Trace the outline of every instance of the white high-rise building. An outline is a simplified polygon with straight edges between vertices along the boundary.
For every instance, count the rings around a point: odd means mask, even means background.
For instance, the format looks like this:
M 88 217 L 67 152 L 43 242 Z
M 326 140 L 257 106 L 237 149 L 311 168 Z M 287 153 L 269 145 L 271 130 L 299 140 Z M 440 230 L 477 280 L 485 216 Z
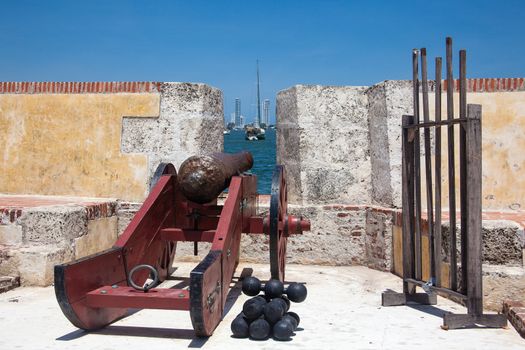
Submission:
M 269 124 L 269 111 L 270 101 L 267 99 L 264 100 L 263 109 L 263 122 L 267 127 Z
M 234 122 L 236 127 L 241 127 L 242 123 L 240 119 L 241 115 L 241 102 L 239 98 L 236 98 L 235 101 L 235 118 Z

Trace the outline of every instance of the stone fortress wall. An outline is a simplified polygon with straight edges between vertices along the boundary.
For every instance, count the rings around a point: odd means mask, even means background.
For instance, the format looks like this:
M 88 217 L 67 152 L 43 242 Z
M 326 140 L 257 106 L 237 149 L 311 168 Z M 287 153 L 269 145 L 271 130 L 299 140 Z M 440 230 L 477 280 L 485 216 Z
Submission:
M 385 81 L 370 87 L 298 85 L 277 93 L 277 116 L 278 122 L 277 153 L 278 161 L 286 166 L 289 183 L 289 201 L 298 212 L 302 212 L 312 220 L 312 231 L 290 239 L 289 260 L 301 263 L 348 264 L 359 264 L 402 275 L 401 206 L 401 116 L 412 113 L 412 86 L 410 81 Z M 483 152 L 483 221 L 485 288 L 492 291 L 491 297 L 486 299 L 486 307 L 500 310 L 503 298 L 522 300 L 525 290 L 525 274 L 523 257 L 525 216 L 519 209 L 525 204 L 524 187 L 521 171 L 525 165 L 525 155 L 521 150 L 525 141 L 525 79 L 468 79 L 468 103 L 482 104 Z M 428 247 L 427 231 L 422 238 L 423 254 L 423 278 L 429 278 Z M 443 203 L 448 203 L 446 175 L 442 186 L 444 190 Z M 448 265 L 443 263 L 443 281 L 448 281 Z M 433 87 L 431 87 L 430 102 L 430 115 L 433 120 Z M 442 118 L 446 118 L 446 106 L 442 106 Z M 443 232 L 446 237 L 448 226 L 444 223 Z M 446 148 L 446 132 L 443 132 L 443 143 Z M 444 148 L 443 159 L 448 155 Z M 456 105 L 459 97 L 455 94 Z
M 149 192 L 149 180 L 160 162 L 171 162 L 178 168 L 182 161 L 191 155 L 221 151 L 223 147 L 223 108 L 221 91 L 204 84 L 157 82 L 86 82 L 82 83 L 56 82 L 25 83 L 21 82 L 0 82 L 0 207 L 0 292 L 4 284 L 49 285 L 53 280 L 53 265 L 79 258 L 111 247 Z
M 0 193 L 19 194 L 61 195 L 35 203 L 33 198 L 25 201 L 18 196 L 0 195 L 0 276 L 19 275 L 23 284 L 47 285 L 52 281 L 51 266 L 107 248 L 127 224 L 148 192 L 150 176 L 160 161 L 171 161 L 177 166 L 190 155 L 220 151 L 223 146 L 222 92 L 203 84 L 146 82 L 142 83 L 0 83 L 0 143 L 3 151 Z M 289 239 L 288 263 L 343 265 L 357 264 L 401 274 L 401 147 L 401 115 L 412 113 L 411 83 L 407 81 L 385 81 L 370 87 L 298 85 L 282 91 L 277 95 L 277 162 L 286 165 L 290 210 L 309 218 L 312 223 L 312 231 Z M 505 274 L 519 283 L 523 281 L 523 225 L 519 209 L 523 204 L 520 170 L 525 166 L 525 157 L 520 150 L 525 138 L 520 131 L 525 129 L 525 79 L 470 79 L 468 102 L 483 104 L 484 208 L 498 211 L 498 220 L 484 221 L 484 261 L 496 275 Z M 268 263 L 268 241 L 263 235 L 243 235 L 241 259 Z M 179 244 L 178 259 L 200 259 L 208 249 L 203 243 L 198 257 L 191 257 L 191 247 Z M 260 196 L 260 211 L 267 210 L 267 197 Z
M 290 195 L 292 202 L 299 204 L 325 204 L 330 203 L 375 204 L 397 207 L 401 207 L 401 118 L 403 114 L 412 114 L 412 86 L 410 81 L 385 81 L 370 87 L 299 85 L 280 92 L 277 97 L 278 139 L 278 162 L 284 163 L 291 174 Z M 483 203 L 485 209 L 516 210 L 525 205 L 525 179 L 520 175 L 525 166 L 525 155 L 521 151 L 525 146 L 525 138 L 522 132 L 525 128 L 525 79 L 468 79 L 468 103 L 481 104 L 483 108 Z M 432 85 L 429 97 L 431 120 L 434 116 L 434 94 Z M 446 118 L 446 82 L 444 82 L 442 118 Z M 443 159 L 446 159 L 446 135 L 443 135 Z M 455 92 L 455 112 L 458 113 L 458 94 Z M 445 181 L 443 188 L 448 187 Z
M 146 82 L 30 83 L 12 83 L 2 82 L 0 86 L 0 148 L 3 154 L 0 160 L 0 167 L 3 171 L 0 180 L 0 193 L 108 197 L 137 202 L 144 200 L 149 190 L 148 182 L 156 167 L 162 161 L 172 161 L 177 167 L 188 155 L 219 151 L 223 146 L 222 128 L 223 123 L 222 92 L 205 84 Z

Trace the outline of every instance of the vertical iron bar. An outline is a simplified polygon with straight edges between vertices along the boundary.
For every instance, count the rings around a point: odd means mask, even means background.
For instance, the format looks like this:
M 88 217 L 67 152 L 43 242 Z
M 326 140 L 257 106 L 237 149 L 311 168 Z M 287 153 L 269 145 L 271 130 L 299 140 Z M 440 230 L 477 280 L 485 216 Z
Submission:
M 466 247 L 468 260 L 467 266 L 463 268 L 464 273 L 468 274 L 467 294 L 468 298 L 467 305 L 468 313 L 472 315 L 479 316 L 483 314 L 482 289 L 482 239 L 481 232 L 482 210 L 482 155 L 481 136 L 482 132 L 481 119 L 481 105 L 467 105 L 466 138 L 466 164 L 468 196 L 466 205 L 467 211 L 468 243 Z
M 404 280 L 415 277 L 414 252 L 414 136 L 414 130 L 404 127 L 414 124 L 414 116 L 403 115 L 402 119 L 402 210 L 402 229 L 403 251 L 403 274 Z M 403 284 L 403 292 L 406 294 L 413 294 L 415 291 L 415 286 L 411 285 L 404 281 Z
M 448 146 L 448 170 L 449 192 L 449 210 L 450 230 L 449 234 L 450 262 L 449 278 L 450 288 L 452 290 L 457 291 L 457 273 L 456 240 L 456 210 L 455 187 L 455 160 L 454 153 L 455 149 L 454 144 L 454 125 L 450 125 L 447 130 Z M 454 106 L 453 102 L 454 84 L 453 76 L 452 53 L 452 38 L 448 37 L 446 39 L 446 55 L 447 77 L 447 119 L 450 120 L 454 119 Z
M 421 250 L 421 181 L 420 174 L 421 176 L 420 167 L 420 133 L 419 128 L 414 129 L 415 134 L 414 143 L 414 175 L 415 197 L 415 235 L 414 239 L 415 259 L 415 278 L 421 281 L 422 277 Z M 414 48 L 412 57 L 413 63 L 413 98 L 414 120 L 416 124 L 420 122 L 419 115 L 419 94 L 418 61 L 419 51 Z
M 435 212 L 434 235 L 434 252 L 435 266 L 436 286 L 441 287 L 441 283 L 442 243 L 442 233 L 441 229 L 442 225 L 441 204 L 441 127 L 436 125 L 435 130 Z M 435 61 L 435 121 L 441 121 L 441 83 L 442 61 L 441 57 L 437 57 Z
M 435 279 L 434 244 L 433 219 L 433 202 L 432 179 L 431 145 L 430 140 L 430 127 L 424 127 L 425 166 L 427 207 L 428 249 L 430 273 L 429 279 L 434 285 Z M 423 104 L 423 118 L 425 123 L 430 122 L 429 111 L 427 67 L 427 63 L 426 48 L 422 48 L 421 51 L 422 86 Z
M 464 124 L 461 124 L 459 133 L 460 151 L 460 207 L 461 217 L 460 221 L 461 225 L 461 289 L 465 295 L 467 290 L 468 280 L 467 268 L 468 260 L 468 221 L 465 213 L 468 211 L 467 203 L 468 193 L 468 189 L 466 165 L 466 128 Z M 459 97 L 459 114 L 460 118 L 466 118 L 467 95 L 466 86 L 466 50 L 460 50 L 460 78 L 459 82 L 460 86 Z

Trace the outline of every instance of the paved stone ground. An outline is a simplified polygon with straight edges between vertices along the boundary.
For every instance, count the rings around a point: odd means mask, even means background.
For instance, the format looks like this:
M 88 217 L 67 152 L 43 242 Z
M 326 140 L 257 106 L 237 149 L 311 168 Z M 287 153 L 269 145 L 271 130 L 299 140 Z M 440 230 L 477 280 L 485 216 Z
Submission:
M 302 304 L 292 304 L 291 310 L 297 312 L 301 318 L 300 329 L 290 342 L 278 342 L 273 340 L 259 341 L 231 338 L 230 322 L 241 309 L 247 297 L 241 294 L 238 282 L 231 291 L 227 306 L 229 310 L 213 336 L 207 339 L 195 339 L 188 313 L 184 312 L 156 310 L 142 310 L 100 331 L 87 333 L 72 326 L 63 315 L 56 302 L 53 288 L 20 288 L 0 295 L 0 349 L 162 349 L 192 348 L 215 349 L 284 349 L 288 348 L 315 349 L 508 349 L 525 349 L 525 342 L 512 327 L 505 329 L 474 329 L 445 331 L 439 328 L 442 323 L 441 315 L 446 311 L 465 312 L 464 308 L 446 299 L 438 298 L 438 306 L 407 306 L 387 308 L 380 307 L 380 294 L 385 289 L 400 290 L 401 280 L 392 274 L 373 270 L 363 267 L 335 267 L 290 265 L 287 270 L 287 280 L 305 282 L 308 288 L 308 299 Z M 253 268 L 253 275 L 263 279 L 268 277 L 268 265 L 244 265 L 238 267 L 236 277 L 246 268 Z M 187 276 L 195 264 L 187 263 L 178 263 L 179 268 L 173 276 Z M 165 284 L 181 283 L 177 277 Z

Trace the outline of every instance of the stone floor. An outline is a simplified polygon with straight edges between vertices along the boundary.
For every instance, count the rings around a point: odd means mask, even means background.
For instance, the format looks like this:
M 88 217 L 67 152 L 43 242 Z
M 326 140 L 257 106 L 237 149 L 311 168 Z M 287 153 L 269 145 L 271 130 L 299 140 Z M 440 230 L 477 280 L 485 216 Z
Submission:
M 525 342 L 512 327 L 505 329 L 473 329 L 444 331 L 440 327 L 443 313 L 449 311 L 457 313 L 466 312 L 463 307 L 440 297 L 436 306 L 407 306 L 384 308 L 380 306 L 381 292 L 386 289 L 400 290 L 401 280 L 394 275 L 361 267 L 335 267 L 290 265 L 287 269 L 287 280 L 305 282 L 309 293 L 306 302 L 292 305 L 291 310 L 297 312 L 301 318 L 300 329 L 290 342 L 258 341 L 231 338 L 230 323 L 240 310 L 247 297 L 241 294 L 237 282 L 231 291 L 227 306 L 228 312 L 212 337 L 205 339 L 195 338 L 188 312 L 153 310 L 141 310 L 99 331 L 89 333 L 76 329 L 63 315 L 56 302 L 53 288 L 19 288 L 0 295 L 0 349 L 167 349 L 186 348 L 221 349 L 283 349 L 287 348 L 318 349 L 519 349 L 525 349 Z M 246 268 L 253 268 L 253 275 L 263 279 L 268 277 L 268 265 L 241 265 L 237 269 L 236 277 Z M 176 276 L 187 276 L 195 264 L 177 263 L 178 268 L 174 280 L 165 282 L 168 286 L 181 280 Z

